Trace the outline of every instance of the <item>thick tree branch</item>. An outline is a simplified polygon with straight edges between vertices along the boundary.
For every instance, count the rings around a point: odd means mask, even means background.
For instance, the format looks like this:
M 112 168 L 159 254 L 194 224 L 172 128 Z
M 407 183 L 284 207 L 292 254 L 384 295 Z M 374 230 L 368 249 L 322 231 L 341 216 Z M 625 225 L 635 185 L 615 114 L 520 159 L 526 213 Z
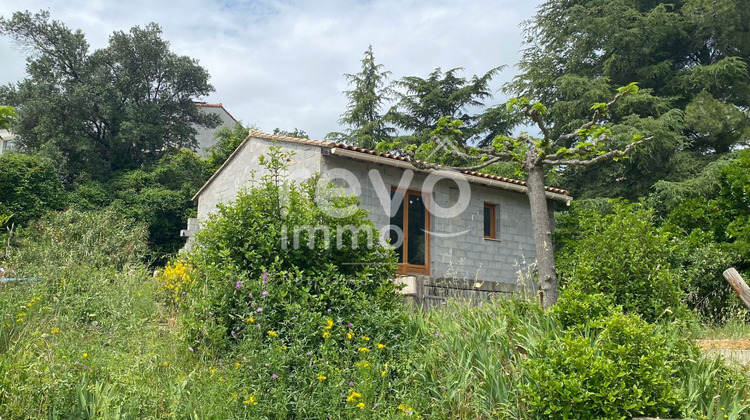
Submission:
M 647 137 L 629 144 L 622 150 L 614 150 L 588 160 L 573 159 L 569 160 L 559 160 L 545 159 L 542 161 L 544 164 L 560 166 L 589 166 L 608 159 L 619 157 L 627 155 L 632 148 L 646 142 L 651 141 L 654 137 Z

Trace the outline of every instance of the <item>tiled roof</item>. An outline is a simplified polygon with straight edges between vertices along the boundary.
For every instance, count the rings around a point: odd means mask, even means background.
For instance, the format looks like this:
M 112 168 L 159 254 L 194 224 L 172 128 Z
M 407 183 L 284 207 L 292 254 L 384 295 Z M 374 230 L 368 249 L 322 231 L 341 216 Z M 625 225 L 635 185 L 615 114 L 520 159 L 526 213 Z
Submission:
M 244 148 L 245 144 L 253 138 L 259 138 L 272 140 L 276 140 L 301 144 L 306 144 L 323 148 L 334 148 L 347 150 L 368 155 L 376 156 L 390 160 L 410 163 L 408 158 L 401 156 L 386 153 L 382 153 L 372 150 L 339 143 L 286 136 L 269 134 L 255 130 L 249 130 L 248 136 L 227 159 L 224 163 L 201 188 L 194 196 L 192 200 L 196 200 L 202 192 L 230 162 L 239 151 Z M 464 170 L 460 170 L 459 172 L 470 176 L 517 185 L 519 186 L 526 187 L 527 183 L 520 180 L 472 171 Z M 546 191 L 563 196 L 569 196 L 568 190 L 545 186 Z
M 286 136 L 273 135 L 254 130 L 250 130 L 250 137 L 272 139 L 314 145 L 322 147 L 346 149 L 357 152 L 386 158 L 405 162 L 409 162 L 408 158 L 401 156 L 385 153 L 381 153 L 373 150 L 360 148 L 347 144 L 324 141 L 298 138 Z M 493 175 L 474 171 L 460 170 L 461 173 L 474 176 L 523 186 L 527 186 L 526 182 L 520 180 Z M 545 189 L 550 192 L 565 195 L 569 195 L 568 190 L 546 186 Z

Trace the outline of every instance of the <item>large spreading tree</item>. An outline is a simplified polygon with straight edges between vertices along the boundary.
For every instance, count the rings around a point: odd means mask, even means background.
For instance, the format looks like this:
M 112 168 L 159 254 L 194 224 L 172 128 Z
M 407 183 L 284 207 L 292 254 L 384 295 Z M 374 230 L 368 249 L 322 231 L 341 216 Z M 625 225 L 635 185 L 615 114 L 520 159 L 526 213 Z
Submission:
M 617 196 L 632 198 L 648 194 L 655 183 L 661 180 L 677 181 L 696 176 L 710 162 L 735 149 L 750 144 L 750 71 L 750 2 L 735 0 L 680 0 L 667 2 L 648 0 L 547 0 L 525 27 L 527 46 L 519 66 L 521 73 L 508 88 L 513 94 L 532 97 L 550 105 L 548 116 L 552 136 L 559 135 L 576 128 L 588 118 L 590 103 L 606 100 L 614 88 L 637 80 L 643 94 L 623 100 L 620 109 L 609 116 L 611 125 L 637 126 L 659 135 L 660 141 L 636 150 L 630 160 L 606 163 L 595 168 L 571 168 L 565 171 L 565 185 L 580 197 Z M 620 138 L 620 146 L 624 146 L 628 138 Z
M 461 129 L 462 121 L 446 117 L 439 119 L 438 126 L 432 133 L 432 143 L 437 142 L 454 156 L 466 162 L 459 168 L 466 170 L 480 170 L 501 162 L 515 161 L 525 174 L 536 248 L 536 269 L 542 304 L 546 309 L 555 304 L 558 296 L 558 287 L 552 238 L 552 231 L 545 182 L 548 172 L 561 167 L 590 167 L 601 162 L 620 159 L 627 156 L 636 146 L 650 142 L 654 137 L 643 137 L 634 126 L 630 128 L 630 139 L 622 149 L 614 142 L 613 131 L 606 126 L 611 114 L 620 109 L 620 103 L 629 98 L 636 97 L 639 89 L 635 82 L 618 89 L 612 101 L 596 103 L 590 108 L 593 116 L 574 130 L 563 134 L 554 135 L 546 120 L 548 109 L 541 103 L 522 97 L 508 102 L 508 110 L 516 109 L 527 122 L 534 125 L 539 131 L 538 135 L 523 133 L 517 136 L 498 135 L 487 147 L 473 147 Z M 402 149 L 414 166 L 425 169 L 444 169 L 443 165 L 421 161 L 416 158 L 419 148 L 413 146 Z
M 92 52 L 82 32 L 71 30 L 59 21 L 51 20 L 48 11 L 35 13 L 17 12 L 10 18 L 0 17 L 0 33 L 17 41 L 28 53 L 26 78 L 20 82 L 0 88 L 0 102 L 15 106 L 18 111 L 18 119 L 13 128 L 22 150 L 43 153 L 53 158 L 61 175 L 70 183 L 84 174 L 86 178 L 107 178 L 113 171 L 138 168 L 147 163 L 156 162 L 167 149 L 182 147 L 195 148 L 195 125 L 214 127 L 219 123 L 215 117 L 200 112 L 192 102 L 213 91 L 207 71 L 193 59 L 170 52 L 168 41 L 162 40 L 160 27 L 155 23 L 112 34 L 106 47 Z

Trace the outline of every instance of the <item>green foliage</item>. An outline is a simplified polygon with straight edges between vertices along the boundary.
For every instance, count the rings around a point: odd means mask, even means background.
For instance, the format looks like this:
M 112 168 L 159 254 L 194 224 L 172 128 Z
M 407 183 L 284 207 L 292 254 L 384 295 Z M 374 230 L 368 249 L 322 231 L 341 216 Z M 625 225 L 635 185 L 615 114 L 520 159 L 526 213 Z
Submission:
M 681 171 L 684 160 L 712 160 L 736 146 L 746 144 L 747 109 L 750 87 L 747 64 L 750 60 L 750 52 L 747 47 L 747 19 L 750 9 L 746 3 L 729 0 L 714 1 L 684 0 L 669 3 L 610 0 L 547 0 L 525 27 L 526 42 L 528 46 L 519 65 L 522 73 L 506 88 L 516 94 L 535 98 L 550 106 L 548 114 L 553 138 L 579 127 L 591 112 L 590 103 L 596 103 L 594 110 L 604 110 L 615 134 L 620 124 L 634 125 L 636 115 L 640 126 L 651 125 L 650 130 L 641 130 L 658 136 L 653 144 L 634 153 L 630 160 L 606 163 L 599 168 L 566 170 L 565 185 L 578 197 L 622 197 L 633 199 L 648 194 L 652 185 L 661 180 L 683 181 L 695 174 Z M 640 82 L 641 94 L 610 109 L 604 104 L 612 90 L 635 80 Z M 627 139 L 615 135 L 614 141 L 622 145 Z
M 667 230 L 654 226 L 653 212 L 642 203 L 629 204 L 625 201 L 613 201 L 611 214 L 604 214 L 586 208 L 574 209 L 559 219 L 564 231 L 574 236 L 566 239 L 565 245 L 558 253 L 557 264 L 562 274 L 561 282 L 585 293 L 602 293 L 612 298 L 614 303 L 622 306 L 627 314 L 640 314 L 647 321 L 666 320 L 685 315 L 684 309 L 681 276 L 672 264 L 672 255 L 675 247 Z
M 216 171 L 248 136 L 248 129 L 240 124 L 236 124 L 233 128 L 226 127 L 222 127 L 215 133 L 216 143 L 208 149 L 208 154 L 206 161 L 208 172 L 213 173 Z M 249 128 L 255 128 L 253 125 Z
M 23 45 L 30 53 L 27 66 L 28 77 L 17 84 L 0 89 L 0 101 L 17 107 L 19 116 L 13 128 L 22 149 L 34 152 L 42 152 L 53 158 L 61 176 L 70 184 L 83 173 L 102 180 L 113 171 L 137 168 L 142 164 L 156 162 L 169 148 L 194 147 L 196 131 L 192 124 L 214 128 L 218 123 L 217 117 L 203 114 L 192 101 L 214 90 L 208 82 L 208 73 L 191 58 L 174 54 L 161 36 L 161 27 L 152 23 L 143 28 L 135 27 L 128 32 L 113 32 L 106 47 L 91 52 L 83 32 L 70 30 L 62 23 L 51 19 L 48 11 L 35 13 L 17 12 L 10 18 L 0 18 L 0 34 L 8 36 Z
M 529 370 L 529 382 L 524 388 L 531 413 L 536 418 L 618 419 L 639 416 L 652 416 L 673 417 L 678 414 L 682 401 L 678 388 L 674 386 L 672 376 L 675 370 L 666 343 L 666 338 L 657 331 L 656 327 L 648 324 L 635 315 L 625 315 L 616 312 L 598 321 L 593 321 L 588 330 L 569 329 L 561 338 L 543 343 L 538 350 L 538 355 L 524 362 Z
M 239 194 L 231 204 L 220 207 L 218 212 L 205 222 L 196 236 L 190 261 L 196 271 L 195 284 L 190 297 L 196 330 L 191 332 L 199 342 L 205 341 L 222 343 L 230 338 L 230 332 L 244 331 L 247 326 L 246 319 L 255 315 L 264 319 L 265 328 L 285 334 L 290 327 L 290 318 L 311 314 L 318 320 L 329 308 L 339 314 L 358 314 L 364 311 L 393 309 L 397 302 L 396 287 L 389 279 L 395 269 L 393 252 L 379 244 L 379 233 L 354 198 L 339 195 L 325 183 L 315 178 L 301 185 L 284 182 L 282 170 L 288 163 L 291 155 L 275 147 L 269 156 L 264 156 L 261 162 L 270 171 L 257 186 Z M 265 285 L 260 278 L 270 275 Z
M 396 130 L 389 126 L 382 113 L 383 104 L 389 100 L 393 92 L 386 83 L 391 73 L 383 70 L 383 64 L 376 64 L 371 44 L 361 60 L 361 72 L 356 74 L 348 74 L 344 75 L 352 89 L 344 92 L 348 100 L 347 111 L 342 114 L 339 123 L 349 127 L 342 133 L 329 133 L 326 138 L 335 141 L 343 141 L 367 149 L 374 149 L 379 143 L 387 141 L 396 134 Z
M 57 175 L 52 162 L 39 156 L 16 153 L 4 153 L 0 158 L 0 214 L 12 215 L 12 222 L 21 226 L 51 210 L 59 210 L 66 204 L 67 198 L 62 184 Z
M 292 130 L 283 130 L 277 127 L 278 128 L 274 128 L 273 133 L 274 135 L 291 137 L 309 139 L 309 137 L 306 131 L 296 128 L 296 127 Z
M 18 116 L 18 115 L 14 108 L 9 106 L 0 106 L 0 129 L 8 129 L 10 125 Z

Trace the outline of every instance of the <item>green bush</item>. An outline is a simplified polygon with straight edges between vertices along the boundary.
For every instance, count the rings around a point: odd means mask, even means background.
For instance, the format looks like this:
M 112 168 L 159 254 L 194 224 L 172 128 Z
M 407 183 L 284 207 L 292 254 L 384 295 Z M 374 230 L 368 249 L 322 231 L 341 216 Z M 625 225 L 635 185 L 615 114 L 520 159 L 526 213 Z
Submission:
M 659 333 L 656 327 L 645 322 L 635 315 L 625 315 L 614 310 L 612 315 L 593 322 L 585 329 L 568 329 L 561 339 L 547 341 L 538 349 L 538 353 L 524 362 L 529 372 L 529 380 L 523 387 L 526 401 L 534 418 L 607 419 L 631 418 L 635 416 L 651 416 L 674 417 L 679 415 L 683 400 L 672 376 L 677 369 L 673 364 L 666 337 Z
M 196 236 L 189 260 L 195 270 L 193 285 L 186 301 L 197 346 L 201 341 L 220 342 L 242 333 L 247 326 L 246 318 L 263 318 L 263 329 L 284 333 L 295 323 L 292 317 L 311 316 L 319 323 L 325 318 L 335 316 L 344 324 L 371 311 L 388 311 L 401 306 L 397 288 L 390 279 L 395 269 L 395 254 L 379 243 L 379 233 L 354 198 L 341 196 L 327 186 L 316 193 L 317 178 L 300 185 L 279 182 L 282 168 L 289 161 L 289 155 L 275 148 L 269 158 L 263 160 L 272 174 L 261 181 L 260 185 L 239 194 L 234 202 L 220 207 L 217 213 L 204 223 Z M 354 205 L 355 211 L 345 217 L 333 217 L 324 205 L 326 199 L 336 209 Z M 292 236 L 299 227 L 299 247 L 294 247 Z M 338 244 L 337 231 L 342 239 Z
M 11 222 L 20 225 L 25 225 L 28 221 L 36 219 L 51 210 L 61 210 L 66 202 L 66 195 L 61 182 L 52 163 L 47 160 L 37 156 L 19 153 L 6 153 L 0 156 L 0 214 L 12 215 Z
M 567 225 L 566 232 L 573 232 L 574 237 L 565 239 L 567 244 L 558 252 L 556 261 L 561 274 L 561 284 L 576 288 L 586 294 L 602 293 L 611 298 L 616 305 L 622 306 L 626 313 L 640 314 L 647 321 L 666 320 L 686 315 L 683 299 L 684 298 L 680 273 L 673 267 L 672 256 L 676 245 L 669 232 L 653 224 L 653 212 L 642 203 L 629 204 L 625 201 L 612 201 L 611 213 L 603 214 L 596 210 L 588 209 L 574 210 L 560 217 L 561 225 Z

